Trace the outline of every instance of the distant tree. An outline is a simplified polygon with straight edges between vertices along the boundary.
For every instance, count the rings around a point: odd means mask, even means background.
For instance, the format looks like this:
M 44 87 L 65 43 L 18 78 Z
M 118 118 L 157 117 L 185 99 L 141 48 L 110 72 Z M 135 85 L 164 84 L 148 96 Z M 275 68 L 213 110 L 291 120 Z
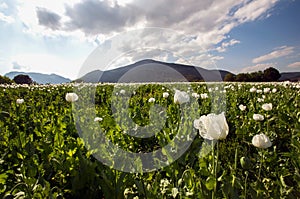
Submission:
M 263 77 L 264 81 L 277 81 L 281 76 L 280 72 L 276 69 L 272 67 L 265 69 L 263 73 Z
M 229 81 L 227 82 L 232 81 L 230 82 L 235 81 L 236 78 L 234 74 L 230 73 L 227 73 L 224 78 L 224 81 Z
M 33 80 L 27 75 L 20 74 L 20 75 L 15 76 L 13 79 L 14 82 L 18 84 L 32 84 L 33 82 Z
M 259 72 L 254 72 L 250 73 L 250 81 L 255 82 L 262 82 L 264 79 L 263 72 L 261 71 L 257 71 Z
M 7 77 L 5 76 L 1 76 L 0 74 L 0 84 L 9 84 L 13 83 L 13 81 Z
M 248 82 L 250 79 L 250 74 L 246 73 L 241 73 L 236 76 L 236 81 L 241 82 Z

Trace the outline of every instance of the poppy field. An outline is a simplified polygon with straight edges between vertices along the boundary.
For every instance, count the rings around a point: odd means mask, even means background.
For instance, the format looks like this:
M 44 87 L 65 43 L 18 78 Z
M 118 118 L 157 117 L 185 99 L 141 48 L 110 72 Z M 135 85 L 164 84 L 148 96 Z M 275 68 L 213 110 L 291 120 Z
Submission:
M 73 84 L 51 85 L 0 85 L 0 197 L 5 198 L 102 198 L 114 199 L 162 198 L 300 198 L 300 83 L 281 82 L 279 83 L 172 83 L 134 84 Z

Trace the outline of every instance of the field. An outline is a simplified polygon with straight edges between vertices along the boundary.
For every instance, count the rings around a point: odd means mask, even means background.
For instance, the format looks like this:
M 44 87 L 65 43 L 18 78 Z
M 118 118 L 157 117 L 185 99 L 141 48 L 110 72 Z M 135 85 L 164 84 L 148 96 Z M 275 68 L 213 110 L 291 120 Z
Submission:
M 0 197 L 9 198 L 142 198 L 300 198 L 300 83 L 281 82 L 283 83 L 211 83 L 137 84 L 96 84 L 34 85 L 30 86 L 10 85 L 0 85 Z M 212 128 L 225 132 L 228 124 L 228 133 L 223 134 L 221 139 L 208 140 L 203 138 L 203 126 L 198 130 L 194 121 L 202 116 L 212 113 L 221 115 L 223 111 L 227 121 L 217 120 L 212 122 Z M 262 132 L 270 141 L 255 142 L 252 138 Z M 182 91 L 183 95 L 176 98 L 176 90 Z

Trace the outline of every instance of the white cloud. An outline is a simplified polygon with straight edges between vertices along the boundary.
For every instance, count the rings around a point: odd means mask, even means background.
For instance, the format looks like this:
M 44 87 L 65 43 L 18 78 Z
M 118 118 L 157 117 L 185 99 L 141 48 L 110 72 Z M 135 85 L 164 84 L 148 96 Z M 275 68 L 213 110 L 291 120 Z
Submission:
M 244 6 L 243 6 L 234 13 L 234 18 L 235 18 L 241 23 L 243 23 L 249 21 L 253 21 L 262 16 L 266 16 L 267 17 L 269 16 L 267 12 L 266 14 L 266 11 L 272 8 L 279 0 L 254 0 L 252 1 L 245 1 L 245 2 Z
M 13 70 L 27 71 L 31 69 L 30 68 L 29 66 L 20 65 L 19 63 L 16 62 L 13 62 L 12 65 Z
M 219 52 L 225 52 L 227 48 L 236 44 L 240 43 L 240 41 L 233 39 L 229 40 L 231 41 L 226 42 L 222 42 L 221 46 L 220 46 L 215 49 Z
M 3 1 L 0 5 L 0 9 L 7 9 L 8 7 L 8 5 L 4 2 Z
M 261 64 L 258 64 L 251 66 L 246 67 L 241 70 L 240 73 L 246 73 L 253 72 L 262 71 L 270 67 L 274 67 L 272 68 L 276 67 L 276 63 L 265 63 Z
M 275 59 L 289 55 L 293 53 L 294 51 L 294 47 L 284 46 L 280 46 L 282 47 L 279 47 L 275 49 L 271 52 L 265 55 L 263 55 L 253 59 L 252 62 L 255 63 L 259 63 L 270 60 Z
M 88 37 L 99 35 L 111 36 L 115 32 L 120 32 L 138 27 L 160 27 L 172 29 L 189 35 L 193 35 L 197 37 L 197 44 L 202 46 L 202 48 L 208 48 L 221 42 L 232 29 L 240 24 L 250 20 L 254 20 L 263 15 L 275 5 L 278 0 L 266 0 L 254 1 L 242 0 L 238 1 L 234 0 L 226 0 L 222 1 L 214 0 L 189 0 L 185 1 L 179 0 L 158 0 L 154 1 L 142 0 L 121 0 L 117 1 L 113 0 L 105 1 L 82 1 L 78 0 L 70 2 L 66 0 L 58 1 L 39 0 L 23 1 L 20 0 L 19 12 L 20 18 L 29 28 L 29 32 L 47 34 L 59 34 L 72 35 L 72 32 L 78 30 L 84 33 Z M 37 15 L 37 7 L 44 8 L 48 12 L 43 12 Z M 60 22 L 61 26 L 57 26 L 57 19 L 61 17 Z M 55 28 L 53 28 L 53 22 L 55 22 Z M 237 8 L 233 13 L 233 8 Z M 47 20 L 51 19 L 51 23 Z
M 76 0 L 72 1 L 66 0 L 55 1 L 43 0 L 38 0 L 24 1 L 18 0 L 18 18 L 26 27 L 25 32 L 30 34 L 55 37 L 60 36 L 76 38 L 82 41 L 92 42 L 96 45 L 103 44 L 105 40 L 111 37 L 117 33 L 126 34 L 126 31 L 138 28 L 151 27 L 161 27 L 171 31 L 161 31 L 151 35 L 151 31 L 147 31 L 143 34 L 136 34 L 133 31 L 133 38 L 127 42 L 119 41 L 120 45 L 116 51 L 116 57 L 133 50 L 149 46 L 157 47 L 152 52 L 146 51 L 137 55 L 133 54 L 119 61 L 119 63 L 123 63 L 144 58 L 155 58 L 164 61 L 175 60 L 187 60 L 196 65 L 204 67 L 210 67 L 215 65 L 215 61 L 223 59 L 223 57 L 210 55 L 208 51 L 216 50 L 223 53 L 228 48 L 241 42 L 233 38 L 229 40 L 228 35 L 232 29 L 246 22 L 256 20 L 268 13 L 279 0 L 255 0 L 251 1 L 247 0 L 225 0 L 221 1 L 217 0 L 157 0 L 153 1 L 145 0 L 102 0 L 104 1 L 92 0 L 87 1 L 81 0 Z M 60 56 L 55 67 L 65 68 L 63 64 L 70 65 L 70 61 L 67 61 Z M 39 70 L 38 65 L 42 65 L 42 63 L 36 64 L 37 60 L 33 59 L 34 64 L 30 64 L 28 59 L 28 64 Z M 160 55 L 159 51 L 167 51 L 172 53 Z M 48 59 L 51 63 L 58 58 Z M 27 64 L 17 60 L 19 64 Z M 45 68 L 45 70 L 54 70 L 50 68 Z
M 291 68 L 300 68 L 300 62 L 296 62 L 289 64 L 288 67 Z
M 3 21 L 7 23 L 13 23 L 15 20 L 13 17 L 9 16 L 6 15 L 1 12 L 0 13 L 0 21 Z

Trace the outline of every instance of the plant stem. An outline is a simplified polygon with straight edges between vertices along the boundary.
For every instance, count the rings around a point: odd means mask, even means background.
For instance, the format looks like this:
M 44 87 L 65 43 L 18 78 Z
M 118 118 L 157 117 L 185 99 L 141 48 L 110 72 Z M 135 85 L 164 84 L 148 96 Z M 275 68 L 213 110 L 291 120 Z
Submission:
M 245 199 L 247 198 L 247 183 L 248 175 L 248 171 L 245 172 L 246 176 L 245 180 L 245 184 L 244 187 L 245 185 L 245 190 L 244 195 L 245 193 Z
M 261 157 L 259 171 L 259 175 L 258 176 L 260 181 L 261 175 L 261 171 L 264 158 L 264 154 L 262 150 L 261 151 Z
M 117 189 L 117 170 L 114 170 L 114 174 L 115 180 L 114 184 L 116 185 L 114 185 L 115 191 L 115 198 L 117 199 L 117 194 L 118 196 Z
M 235 153 L 235 159 L 234 170 L 236 174 L 237 164 L 238 150 L 238 149 L 239 148 L 236 148 Z
M 260 154 L 261 156 L 259 170 L 258 179 L 261 183 L 262 182 L 261 177 L 261 170 L 263 165 L 261 164 L 263 164 L 264 156 L 264 155 L 262 148 L 260 152 L 262 153 Z M 259 197 L 260 190 L 259 192 L 257 189 L 257 197 Z
M 219 150 L 219 144 L 217 141 L 217 152 L 216 156 L 215 171 L 215 178 L 216 182 L 215 180 L 216 184 L 215 182 L 214 192 L 216 193 L 217 183 L 217 172 L 218 164 Z
M 145 199 L 149 198 L 147 196 L 146 190 L 143 179 L 143 176 L 141 176 L 141 180 L 144 192 L 145 196 Z
M 214 143 L 212 143 L 212 148 L 213 146 L 212 150 L 213 162 L 213 176 L 215 181 L 214 186 L 214 188 L 212 194 L 212 199 L 214 199 L 216 196 L 217 179 L 217 170 L 218 162 L 219 150 L 219 146 L 218 141 L 217 141 L 216 158 L 215 157 Z
M 215 156 L 214 149 L 214 144 L 212 140 L 212 165 L 213 169 L 212 167 L 212 173 L 215 178 L 214 174 L 215 166 L 215 161 L 214 154 Z M 215 197 L 215 186 L 214 189 L 212 193 L 212 199 L 216 198 Z

